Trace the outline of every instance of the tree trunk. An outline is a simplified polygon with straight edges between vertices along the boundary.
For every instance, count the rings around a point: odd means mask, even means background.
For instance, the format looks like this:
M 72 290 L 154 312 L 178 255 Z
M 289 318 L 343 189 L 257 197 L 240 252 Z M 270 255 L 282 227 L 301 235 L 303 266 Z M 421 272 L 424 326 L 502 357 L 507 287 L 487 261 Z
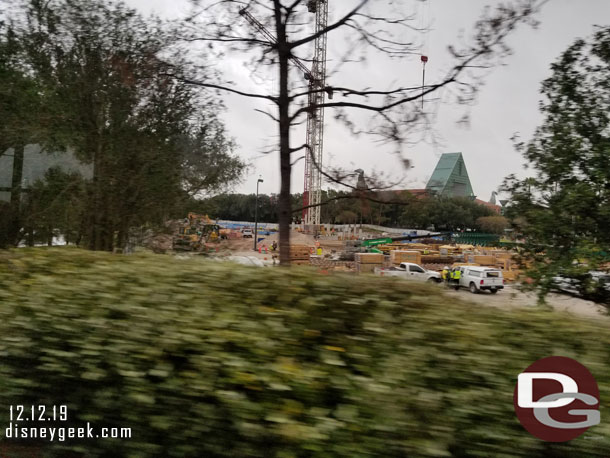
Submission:
M 94 164 L 92 187 L 88 209 L 89 214 L 88 219 L 89 228 L 88 246 L 90 250 L 99 251 L 112 251 L 114 246 L 114 234 L 115 228 L 111 216 L 111 212 L 109 198 L 108 194 L 109 190 L 104 161 L 101 139 L 96 152 Z
M 8 241 L 11 244 L 17 246 L 19 242 L 22 224 L 21 213 L 21 199 L 22 189 L 21 187 L 23 175 L 24 151 L 24 145 L 16 145 L 14 148 L 12 178 L 10 200 L 10 219 Z
M 279 83 L 279 123 L 280 145 L 280 167 L 281 185 L 279 197 L 279 228 L 280 262 L 281 266 L 290 266 L 290 225 L 292 220 L 291 177 L 290 136 L 289 102 L 288 93 L 288 75 L 289 55 L 290 51 L 285 44 L 285 33 L 282 25 L 278 23 L 278 42 L 279 68 L 280 72 Z
M 93 174 L 88 206 L 88 248 L 91 250 L 100 250 L 100 199 L 101 159 L 101 146 L 99 142 L 95 150 L 93 162 Z
M 110 190 L 108 172 L 108 160 L 104 146 L 104 126 L 106 122 L 106 104 L 102 101 L 97 113 L 97 117 L 95 121 L 95 133 L 91 133 L 90 142 L 91 148 L 94 152 L 92 190 L 89 207 L 89 249 L 97 251 L 112 251 L 114 244 L 114 226 L 111 216 L 110 199 L 109 195 Z

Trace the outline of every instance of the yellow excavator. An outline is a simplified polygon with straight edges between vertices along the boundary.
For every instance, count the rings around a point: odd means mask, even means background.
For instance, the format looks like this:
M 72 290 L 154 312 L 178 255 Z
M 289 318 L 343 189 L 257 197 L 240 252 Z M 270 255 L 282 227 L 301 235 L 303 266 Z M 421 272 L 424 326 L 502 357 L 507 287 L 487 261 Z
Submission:
M 202 249 L 205 243 L 210 242 L 217 242 L 220 238 L 220 227 L 216 224 L 206 215 L 200 215 L 191 212 L 181 225 L 178 228 L 177 234 L 173 238 L 173 249 L 176 251 L 198 251 Z

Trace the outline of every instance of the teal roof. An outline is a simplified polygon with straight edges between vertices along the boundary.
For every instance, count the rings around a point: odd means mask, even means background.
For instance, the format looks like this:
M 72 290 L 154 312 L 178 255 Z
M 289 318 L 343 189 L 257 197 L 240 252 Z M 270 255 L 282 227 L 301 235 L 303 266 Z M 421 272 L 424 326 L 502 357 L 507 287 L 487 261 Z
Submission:
M 473 191 L 466 168 L 462 153 L 459 152 L 455 153 L 443 153 L 433 173 L 426 186 L 426 189 L 440 195 L 452 197 L 467 197 L 474 196 Z

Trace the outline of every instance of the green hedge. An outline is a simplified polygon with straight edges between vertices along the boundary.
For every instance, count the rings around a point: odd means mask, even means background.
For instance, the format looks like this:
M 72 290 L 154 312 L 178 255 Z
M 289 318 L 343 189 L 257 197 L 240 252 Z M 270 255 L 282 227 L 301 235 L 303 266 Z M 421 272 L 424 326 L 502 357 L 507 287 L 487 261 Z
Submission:
M 610 401 L 610 328 L 604 318 L 595 323 L 541 310 L 504 310 L 447 301 L 435 288 L 373 277 L 323 276 L 301 269 L 256 269 L 198 259 L 188 260 L 149 255 L 118 256 L 67 249 L 29 249 L 0 254 L 0 376 L 1 424 L 8 426 L 8 404 L 68 404 L 71 424 L 132 427 L 131 440 L 103 439 L 48 444 L 40 440 L 25 444 L 43 450 L 47 456 L 79 456 L 188 457 L 524 457 L 607 457 L 610 450 L 610 416 L 602 406 L 602 423 L 568 444 L 548 444 L 534 438 L 521 427 L 513 412 L 512 397 L 517 374 L 538 358 L 557 354 L 575 358 L 592 370 L 600 386 L 603 407 Z

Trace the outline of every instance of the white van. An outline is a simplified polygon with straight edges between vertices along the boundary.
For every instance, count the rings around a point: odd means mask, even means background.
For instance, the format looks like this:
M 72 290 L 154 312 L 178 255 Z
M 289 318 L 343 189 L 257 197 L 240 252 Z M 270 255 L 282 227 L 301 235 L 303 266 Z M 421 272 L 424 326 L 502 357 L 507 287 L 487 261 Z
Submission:
M 502 271 L 498 269 L 488 267 L 472 266 L 460 266 L 461 275 L 460 282 L 460 287 L 465 287 L 475 294 L 482 290 L 488 290 L 493 294 L 497 293 L 497 291 L 504 288 L 504 281 Z

